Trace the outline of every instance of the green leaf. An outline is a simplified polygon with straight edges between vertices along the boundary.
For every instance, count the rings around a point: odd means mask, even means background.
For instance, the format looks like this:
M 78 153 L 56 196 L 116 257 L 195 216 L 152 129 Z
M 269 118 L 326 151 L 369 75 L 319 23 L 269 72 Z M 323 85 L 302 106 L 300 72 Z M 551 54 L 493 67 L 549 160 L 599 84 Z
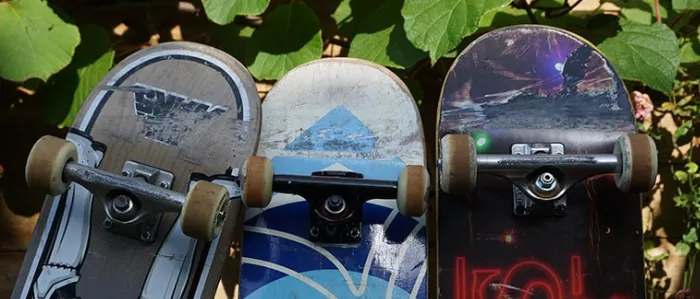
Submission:
M 674 176 L 676 179 L 677 180 L 681 182 L 681 183 L 685 183 L 686 182 L 688 178 L 688 174 L 684 171 L 680 171 L 680 170 L 674 172 Z
M 625 19 L 637 22 L 642 24 L 649 25 L 656 21 L 656 12 L 654 6 L 654 0 L 635 0 L 633 1 L 625 2 L 623 7 L 621 9 L 621 14 Z M 668 17 L 668 13 L 666 9 L 663 5 L 659 5 L 660 14 L 663 21 Z
M 542 9 L 563 8 L 566 3 L 566 0 L 542 0 L 538 1 L 532 5 L 533 8 Z
M 687 135 L 690 130 L 692 126 L 692 121 L 685 121 L 675 130 L 674 134 L 674 138 L 678 139 L 679 138 L 683 136 Z
M 110 48 L 111 43 L 109 34 L 100 27 L 88 24 L 80 27 L 81 42 L 76 49 L 74 58 L 68 66 L 51 78 L 40 92 L 43 96 L 45 103 L 44 118 L 48 123 L 62 127 L 67 127 L 71 125 L 81 106 L 92 90 L 108 72 L 113 64 L 115 51 Z
M 653 242 L 649 240 L 645 240 L 643 244 L 644 254 L 645 259 L 649 260 L 650 261 L 660 261 L 668 257 L 668 253 L 662 250 L 659 250 Z
M 698 39 L 692 39 L 682 45 L 680 49 L 681 54 L 680 55 L 680 62 L 685 64 L 688 63 L 696 63 L 700 62 L 700 43 Z
M 687 233 L 683 235 L 683 242 L 690 244 L 694 243 L 698 241 L 697 230 L 697 229 L 693 227 L 692 229 L 691 227 Z
M 350 5 L 350 0 L 342 0 L 339 4 L 334 12 L 331 16 L 335 21 L 337 25 L 339 31 L 341 31 L 341 28 L 353 20 L 354 15 L 353 10 Z
M 673 0 L 672 2 L 672 6 L 674 10 L 679 11 L 696 10 L 700 10 L 700 0 Z
M 686 207 L 688 203 L 688 201 L 690 197 L 688 194 L 679 194 L 681 195 L 674 196 L 673 200 L 674 200 L 676 208 L 677 207 Z
M 251 27 L 242 26 L 237 24 L 232 23 L 224 26 L 217 26 L 215 29 L 216 36 L 220 44 L 221 49 L 228 53 L 239 60 L 244 61 L 246 57 L 246 48 L 255 29 Z
M 676 250 L 683 256 L 688 256 L 686 255 L 690 252 L 690 248 L 691 249 L 689 245 L 683 242 L 678 242 L 676 245 Z
M 38 78 L 45 81 L 52 75 L 64 68 L 69 64 L 76 48 L 81 39 L 78 28 L 74 25 L 65 22 L 44 2 L 40 0 L 0 2 L 0 77 L 11 81 L 20 82 L 32 78 Z
M 643 248 L 645 251 L 650 250 L 656 247 L 655 243 L 653 241 L 649 240 L 644 240 L 643 243 Z
M 258 15 L 264 12 L 267 7 L 268 7 L 270 0 L 202 0 L 205 12 L 208 18 L 213 22 L 220 25 L 225 25 L 232 22 L 237 15 Z
M 698 165 L 697 164 L 693 162 L 690 162 L 685 165 L 687 173 L 692 174 L 696 173 L 698 169 Z
M 479 31 L 489 31 L 495 29 L 513 25 L 517 25 L 531 22 L 525 9 L 519 9 L 508 5 L 500 7 L 496 7 L 487 11 L 481 17 L 479 23 Z M 587 19 L 578 17 L 568 14 L 563 15 L 555 18 L 549 18 L 545 16 L 545 11 L 535 10 L 533 13 L 540 24 L 557 27 L 565 29 L 582 28 L 586 23 Z
M 404 28 L 407 34 L 407 38 L 419 49 L 429 52 L 431 64 L 435 63 L 438 59 L 458 45 L 463 38 L 473 33 L 477 30 L 480 18 L 489 7 L 497 7 L 511 0 L 407 0 L 401 9 L 401 13 L 404 19 Z
M 667 93 L 671 92 L 672 86 L 680 61 L 680 52 L 678 47 L 675 33 L 664 24 L 655 23 L 649 26 L 625 20 L 620 20 L 621 30 L 616 36 L 605 39 L 598 47 L 610 60 L 622 78 L 628 80 L 644 82 L 650 87 Z
M 355 1 L 352 3 L 363 2 L 369 2 L 373 4 L 365 4 L 364 7 L 376 6 L 371 9 L 372 13 L 365 15 L 361 18 L 354 18 L 353 24 L 357 20 L 361 20 L 361 24 L 354 24 L 353 28 L 356 33 L 351 43 L 348 56 L 372 61 L 382 65 L 399 69 L 405 69 L 411 67 L 418 61 L 427 55 L 426 53 L 414 47 L 406 37 L 403 27 L 403 20 L 399 12 L 404 0 L 385 0 L 383 1 L 367 0 Z
M 323 46 L 319 24 L 315 13 L 303 3 L 291 3 L 277 6 L 266 18 L 265 23 L 254 31 L 246 51 L 246 60 L 249 64 L 249 70 L 258 80 L 278 79 L 294 67 L 313 60 L 321 58 Z

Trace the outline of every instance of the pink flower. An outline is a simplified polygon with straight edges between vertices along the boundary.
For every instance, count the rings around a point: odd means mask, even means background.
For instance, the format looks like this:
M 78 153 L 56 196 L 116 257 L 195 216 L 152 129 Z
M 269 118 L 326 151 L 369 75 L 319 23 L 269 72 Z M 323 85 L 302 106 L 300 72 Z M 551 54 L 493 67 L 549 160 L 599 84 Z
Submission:
M 633 91 L 631 95 L 632 95 L 632 100 L 634 104 L 635 112 L 635 118 L 639 121 L 644 121 L 650 118 L 652 112 L 654 108 L 652 101 L 648 95 L 637 91 Z

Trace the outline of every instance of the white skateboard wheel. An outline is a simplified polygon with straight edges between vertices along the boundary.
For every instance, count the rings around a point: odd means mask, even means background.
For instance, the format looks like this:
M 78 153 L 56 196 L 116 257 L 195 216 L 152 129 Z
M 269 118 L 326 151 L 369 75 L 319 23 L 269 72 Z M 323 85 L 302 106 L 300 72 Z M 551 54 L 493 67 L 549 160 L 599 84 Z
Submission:
M 71 161 L 78 162 L 78 156 L 76 147 L 70 141 L 53 136 L 47 135 L 40 138 L 34 145 L 30 151 L 25 169 L 25 180 L 30 188 L 35 188 L 53 196 L 59 195 L 65 192 L 70 185 L 70 181 L 66 181 L 63 175 L 63 171 L 66 164 Z
M 182 207 L 181 215 L 182 219 L 181 223 L 181 227 L 184 234 L 193 238 L 211 241 L 219 235 L 223 227 L 225 212 L 227 206 L 226 201 L 230 200 L 228 190 L 223 186 L 206 181 L 197 181 L 188 193 Z
M 241 170 L 241 185 L 242 200 L 245 205 L 249 207 L 256 207 L 260 208 L 265 207 L 270 203 L 272 196 L 273 175 L 274 173 L 272 163 L 267 157 L 258 156 L 254 156 L 247 159 Z
M 475 144 L 473 139 L 470 135 L 456 134 L 448 134 L 441 138 L 440 147 L 441 160 L 440 175 L 440 187 L 442 191 L 450 194 L 463 195 L 468 195 L 473 189 L 476 183 L 477 173 L 477 161 Z
M 417 165 L 407 165 L 401 172 L 398 180 L 397 201 L 398 210 L 404 215 L 411 217 L 417 217 L 422 215 L 425 211 L 427 207 L 427 194 L 430 183 L 429 175 L 425 167 Z
M 656 180 L 658 169 L 658 155 L 656 146 L 652 138 L 645 134 L 639 134 L 638 133 L 625 135 L 619 137 L 614 148 L 614 154 L 621 155 L 622 161 L 621 173 L 615 173 L 614 179 L 617 186 L 622 192 L 639 193 L 651 191 Z

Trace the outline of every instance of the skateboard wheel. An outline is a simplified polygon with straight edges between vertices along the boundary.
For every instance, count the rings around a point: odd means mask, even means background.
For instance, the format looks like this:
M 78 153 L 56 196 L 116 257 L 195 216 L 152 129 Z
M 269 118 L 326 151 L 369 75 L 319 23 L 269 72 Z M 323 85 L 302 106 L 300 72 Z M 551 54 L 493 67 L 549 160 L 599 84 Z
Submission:
M 188 236 L 198 239 L 202 239 L 210 241 L 217 237 L 223 228 L 224 219 L 227 205 L 229 198 L 228 190 L 223 186 L 206 181 L 197 181 L 187 195 L 182 207 L 181 218 L 182 216 L 181 226 L 183 233 Z
M 267 157 L 257 156 L 253 156 L 246 160 L 245 164 L 241 171 L 242 181 L 241 191 L 243 203 L 247 206 L 260 208 L 265 207 L 270 203 L 272 195 L 273 171 L 272 163 Z
M 440 187 L 442 191 L 450 194 L 467 195 L 472 191 L 476 183 L 477 171 L 477 161 L 475 145 L 473 138 L 469 135 L 457 134 L 451 134 L 443 136 L 440 143 L 441 162 L 440 173 Z
M 401 171 L 398 182 L 397 199 L 397 205 L 400 212 L 406 216 L 415 217 L 421 216 L 425 211 L 427 206 L 426 197 L 430 182 L 429 175 L 425 167 L 416 165 L 408 165 Z
M 66 181 L 63 175 L 63 171 L 66 164 L 71 161 L 78 162 L 78 156 L 76 147 L 70 142 L 64 139 L 53 136 L 47 135 L 40 138 L 34 145 L 30 151 L 25 169 L 25 178 L 29 187 L 41 190 L 50 195 L 55 196 L 62 194 L 68 189 L 71 181 Z
M 652 138 L 645 134 L 634 134 L 622 135 L 614 146 L 614 154 L 621 155 L 621 173 L 614 174 L 614 179 L 617 186 L 622 192 L 639 193 L 651 191 L 655 182 L 658 170 L 658 159 L 656 146 Z

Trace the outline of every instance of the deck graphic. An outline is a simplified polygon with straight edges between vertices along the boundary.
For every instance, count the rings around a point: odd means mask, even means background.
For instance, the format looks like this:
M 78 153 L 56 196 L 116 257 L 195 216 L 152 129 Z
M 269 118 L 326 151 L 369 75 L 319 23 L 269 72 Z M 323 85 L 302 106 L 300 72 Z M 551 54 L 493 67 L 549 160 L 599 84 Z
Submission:
M 440 192 L 438 196 L 438 257 L 440 297 L 452 299 L 504 298 L 643 298 L 644 289 L 640 202 L 638 195 L 621 193 L 610 175 L 577 182 L 567 192 L 566 203 L 560 215 L 515 215 L 514 209 L 524 208 L 514 201 L 513 184 L 504 178 L 492 175 L 478 175 L 475 189 L 469 200 Z M 474 138 L 477 152 L 487 154 L 510 154 L 515 143 L 527 143 L 534 147 L 546 148 L 552 143 L 561 144 L 565 154 L 611 154 L 618 135 L 635 132 L 634 116 L 627 91 L 611 64 L 591 45 L 573 35 L 555 28 L 535 25 L 502 28 L 483 35 L 461 53 L 448 73 L 442 90 L 438 138 L 450 133 L 469 134 Z
M 240 294 L 242 298 L 354 298 L 358 297 L 426 298 L 426 231 L 424 217 L 418 218 L 406 217 L 399 213 L 394 200 L 370 200 L 363 205 L 362 239 L 359 244 L 338 246 L 319 246 L 307 240 L 309 225 L 308 203 L 300 196 L 287 194 L 275 193 L 269 206 L 263 209 L 247 208 L 245 212 Z M 345 107 L 336 106 L 285 145 L 278 144 L 286 155 L 270 157 L 276 174 L 310 175 L 313 171 L 330 170 L 354 171 L 369 179 L 396 180 L 405 164 L 401 157 L 379 159 L 372 156 L 384 149 L 374 147 L 379 137 Z M 331 156 L 339 152 L 345 154 L 336 158 L 323 158 L 324 154 Z M 347 157 L 347 153 L 355 153 L 356 157 Z M 303 156 L 300 152 L 314 156 Z
M 341 152 L 368 153 L 372 151 L 378 137 L 350 112 L 346 108 L 339 106 L 332 110 L 321 119 L 286 146 L 284 150 L 328 152 L 334 151 Z

